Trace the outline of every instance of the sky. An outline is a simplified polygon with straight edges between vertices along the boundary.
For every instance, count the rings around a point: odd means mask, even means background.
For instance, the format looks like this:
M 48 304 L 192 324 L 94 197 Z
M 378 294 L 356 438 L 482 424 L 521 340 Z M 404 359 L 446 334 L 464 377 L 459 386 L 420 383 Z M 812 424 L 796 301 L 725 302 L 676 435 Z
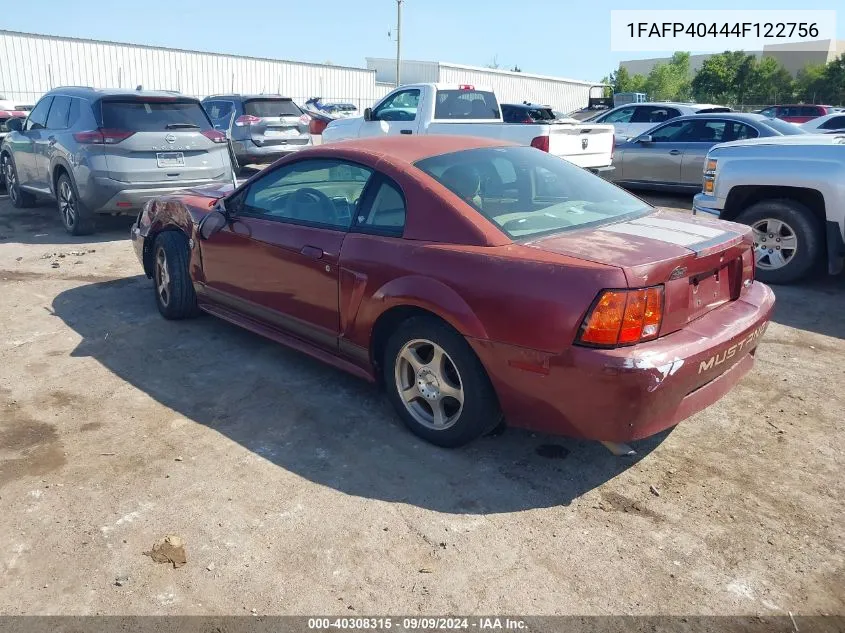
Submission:
M 27 0 L 15 10 L 3 10 L 0 29 L 161 46 L 260 57 L 364 67 L 366 57 L 396 57 L 395 41 L 387 36 L 389 30 L 395 38 L 396 0 L 293 0 L 268 2 L 259 0 Z M 669 53 L 615 53 L 610 51 L 609 30 L 611 9 L 677 9 L 684 5 L 676 0 L 628 2 L 609 0 L 600 3 L 556 1 L 522 3 L 512 0 L 404 0 L 402 18 L 402 58 L 483 66 L 496 60 L 502 69 L 517 65 L 525 72 L 596 81 L 615 69 L 621 60 L 665 56 Z M 709 0 L 708 9 L 836 9 L 838 2 L 779 0 Z M 837 22 L 837 38 L 845 40 L 845 11 Z

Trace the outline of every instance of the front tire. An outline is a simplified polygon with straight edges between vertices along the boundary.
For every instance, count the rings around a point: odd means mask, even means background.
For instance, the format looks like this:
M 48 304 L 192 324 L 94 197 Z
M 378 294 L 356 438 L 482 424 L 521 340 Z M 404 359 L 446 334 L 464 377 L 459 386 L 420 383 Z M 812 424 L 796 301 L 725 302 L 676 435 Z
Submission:
M 13 206 L 17 208 L 29 208 L 35 206 L 36 202 L 36 197 L 31 193 L 24 191 L 20 188 L 18 176 L 14 160 L 10 154 L 4 153 L 0 162 L 3 171 L 6 188 Z
M 68 174 L 62 173 L 56 182 L 56 194 L 57 208 L 64 228 L 71 235 L 78 236 L 90 234 L 95 231 L 95 222 L 92 215 L 79 197 L 75 184 Z
M 153 248 L 153 277 L 156 301 L 159 311 L 166 319 L 175 320 L 190 318 L 198 314 L 197 299 L 189 272 L 189 249 L 187 240 L 183 233 L 175 231 L 164 231 L 156 237 Z
M 824 252 L 822 232 L 812 213 L 805 205 L 793 200 L 766 200 L 757 203 L 740 213 L 736 221 L 751 226 L 754 233 L 754 245 L 756 264 L 756 278 L 766 283 L 785 284 L 794 282 L 806 277 L 819 262 Z
M 500 423 L 501 415 L 496 395 L 483 367 L 466 341 L 461 335 L 439 320 L 428 317 L 414 317 L 400 324 L 387 343 L 382 365 L 389 399 L 408 428 L 415 434 L 433 444 L 449 448 L 461 446 L 492 430 Z

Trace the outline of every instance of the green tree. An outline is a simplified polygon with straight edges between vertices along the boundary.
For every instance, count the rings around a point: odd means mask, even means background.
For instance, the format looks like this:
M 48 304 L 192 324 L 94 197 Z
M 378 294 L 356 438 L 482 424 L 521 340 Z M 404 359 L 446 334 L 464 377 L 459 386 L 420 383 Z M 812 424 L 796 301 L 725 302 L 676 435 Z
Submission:
M 826 65 L 823 75 L 826 89 L 823 93 L 825 103 L 839 105 L 845 103 L 845 53 Z
M 602 81 L 606 83 L 611 85 L 614 93 L 633 92 L 645 92 L 646 76 L 639 74 L 631 76 L 626 68 L 621 66 Z
M 690 67 L 689 60 L 690 56 L 688 52 L 675 52 L 667 64 L 659 63 L 653 67 L 645 81 L 645 91 L 651 100 L 672 100 L 685 101 L 689 99 L 691 94 Z
M 746 99 L 746 103 L 761 104 L 770 104 L 792 100 L 795 87 L 793 79 L 789 72 L 774 57 L 764 57 L 755 64 L 749 92 Z
M 820 95 L 825 89 L 825 76 L 826 64 L 808 64 L 796 74 L 795 89 L 796 97 L 803 102 L 816 103 Z

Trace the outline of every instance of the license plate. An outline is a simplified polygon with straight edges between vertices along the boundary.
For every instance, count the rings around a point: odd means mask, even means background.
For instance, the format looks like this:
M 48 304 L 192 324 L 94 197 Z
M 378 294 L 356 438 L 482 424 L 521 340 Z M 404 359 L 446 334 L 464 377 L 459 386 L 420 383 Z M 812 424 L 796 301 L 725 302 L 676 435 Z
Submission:
M 182 167 L 185 165 L 183 152 L 168 152 L 166 153 L 156 153 L 158 168 Z
M 269 129 L 265 131 L 265 136 L 269 137 L 284 138 L 289 138 L 294 137 L 299 135 L 298 130 L 294 129 Z

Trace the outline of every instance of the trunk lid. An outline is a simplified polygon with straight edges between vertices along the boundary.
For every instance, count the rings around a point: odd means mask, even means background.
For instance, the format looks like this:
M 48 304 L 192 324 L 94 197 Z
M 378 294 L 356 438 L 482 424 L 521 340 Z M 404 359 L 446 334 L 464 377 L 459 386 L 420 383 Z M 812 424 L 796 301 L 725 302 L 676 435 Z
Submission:
M 244 103 L 244 110 L 246 115 L 257 119 L 250 119 L 249 132 L 251 140 L 258 146 L 307 145 L 310 138 L 308 117 L 304 113 L 290 98 L 274 97 L 248 99 Z
M 216 143 L 202 133 L 214 130 L 198 101 L 183 98 L 139 97 L 121 97 L 102 99 L 100 103 L 100 125 L 114 141 L 103 145 L 109 177 L 117 181 L 131 183 L 160 183 L 164 184 L 199 183 L 223 177 L 225 173 L 228 159 L 226 143 Z
M 738 299 L 753 276 L 753 242 L 750 228 L 741 224 L 681 215 L 675 212 L 659 210 L 646 216 L 590 229 L 583 229 L 551 235 L 527 242 L 527 246 L 618 267 L 624 271 L 629 287 L 636 288 L 663 284 L 665 289 L 664 318 L 660 334 L 670 333 L 726 303 Z
M 614 141 L 614 129 L 612 125 L 571 124 L 562 122 L 551 125 L 549 135 L 549 153 L 564 158 L 581 167 L 602 167 L 611 164 Z

